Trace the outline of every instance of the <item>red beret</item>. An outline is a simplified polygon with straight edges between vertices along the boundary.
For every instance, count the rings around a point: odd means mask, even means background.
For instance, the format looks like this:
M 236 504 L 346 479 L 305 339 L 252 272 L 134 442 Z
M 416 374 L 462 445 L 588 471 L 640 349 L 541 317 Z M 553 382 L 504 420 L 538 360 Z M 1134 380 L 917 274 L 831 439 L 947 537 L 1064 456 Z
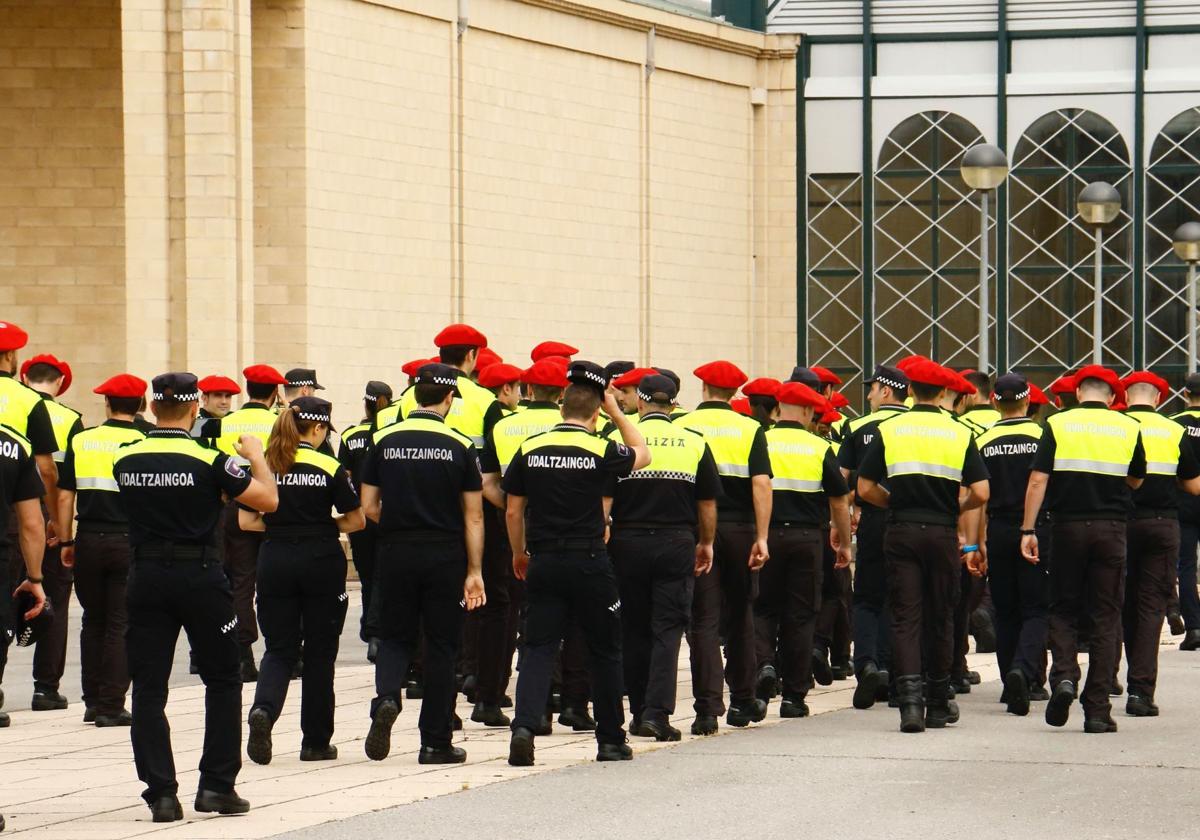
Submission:
M 198 385 L 199 390 L 203 393 L 220 393 L 241 394 L 241 389 L 235 381 L 227 377 L 219 375 L 210 375 L 199 380 Z
M 549 356 L 561 356 L 569 359 L 580 351 L 576 348 L 566 343 L 555 341 L 545 341 L 540 343 L 531 350 L 531 360 L 535 363 Z
M 521 381 L 530 385 L 558 388 L 566 388 L 569 384 L 567 376 L 568 361 L 562 356 L 548 356 L 535 363 L 521 374 Z
M 479 350 L 475 368 L 476 371 L 481 371 L 485 368 L 494 364 L 503 363 L 503 358 L 493 350 L 484 346 Z
M 1054 395 L 1075 393 L 1076 387 L 1075 375 L 1068 373 L 1060 377 L 1050 384 L 1047 390 Z
M 738 398 L 732 400 L 730 403 L 731 408 L 737 413 L 747 416 L 752 416 L 752 412 L 748 398 Z
M 917 359 L 910 362 L 904 371 L 912 383 L 952 389 L 957 391 L 961 386 L 961 376 L 928 359 Z
M 1128 405 L 1122 400 L 1118 400 L 1114 399 L 1114 402 L 1110 405 L 1111 410 L 1121 412 L 1128 410 Z
M 1122 382 L 1123 387 L 1127 389 L 1132 385 L 1137 384 L 1147 384 L 1152 385 L 1159 391 L 1160 397 L 1160 402 L 1164 402 L 1168 400 L 1170 396 L 1170 386 L 1163 378 L 1149 371 L 1137 371 L 1124 378 Z
M 611 384 L 616 388 L 621 389 L 628 387 L 636 387 L 645 376 L 659 373 L 656 369 L 645 367 L 635 367 L 629 371 L 613 379 Z
M 478 383 L 485 388 L 496 388 L 506 384 L 518 382 L 522 376 L 522 371 L 515 366 L 501 362 L 489 365 L 478 373 Z
M 817 392 L 805 384 L 797 382 L 789 382 L 782 385 L 778 390 L 776 396 L 780 403 L 798 406 L 808 406 L 817 409 L 825 409 L 828 405 L 827 401 Z
M 729 389 L 737 389 L 749 380 L 747 375 L 735 365 L 727 361 L 719 360 L 704 364 L 694 370 L 694 375 L 707 385 L 718 388 Z
M 39 354 L 25 360 L 20 367 L 20 375 L 23 379 L 34 364 L 45 364 L 57 369 L 63 378 L 63 383 L 59 392 L 59 396 L 67 391 L 73 380 L 71 368 L 66 362 L 58 359 L 53 354 Z
M 908 368 L 919 362 L 932 362 L 928 357 L 920 355 L 911 355 L 902 359 L 895 364 L 895 367 L 906 374 L 908 373 Z
M 843 380 L 830 370 L 824 367 L 814 365 L 809 368 L 815 375 L 816 373 L 822 384 L 830 384 L 836 386 L 843 385 Z
M 427 364 L 440 362 L 439 358 L 430 359 L 428 358 L 420 358 L 408 362 L 403 365 L 401 369 L 404 374 L 409 377 L 415 377 L 421 367 Z
M 487 338 L 475 328 L 465 324 L 453 324 L 446 327 L 437 334 L 434 339 L 434 345 L 439 348 L 450 346 L 468 346 L 482 348 L 487 348 Z
M 947 368 L 946 370 L 951 374 L 956 384 L 949 386 L 955 391 L 960 394 L 971 395 L 978 393 L 978 389 L 962 374 Z
M 834 391 L 829 401 L 833 409 L 839 409 L 851 405 L 849 400 L 843 393 Z
M 94 393 L 110 397 L 127 398 L 139 398 L 143 397 L 147 388 L 147 382 L 133 375 L 126 373 L 121 373 L 110 378 L 93 389 Z
M 24 347 L 28 341 L 28 334 L 18 326 L 11 323 L 0 321 L 0 352 L 5 352 L 13 350 L 18 350 Z
M 1046 405 L 1050 402 L 1046 394 L 1035 384 L 1031 382 L 1029 386 L 1030 391 L 1029 400 L 1030 405 Z
M 771 378 L 764 377 L 752 380 L 742 386 L 742 394 L 747 397 L 754 396 L 759 396 L 776 397 L 778 394 L 782 385 L 781 381 Z
M 836 411 L 833 410 L 822 413 L 818 422 L 822 424 L 833 425 L 839 422 L 843 419 L 842 415 Z
M 243 370 L 243 374 L 247 382 L 255 384 L 286 385 L 288 380 L 274 368 L 268 365 L 259 364 L 247 367 Z
M 1092 364 L 1081 369 L 1074 375 L 1074 382 L 1076 387 L 1086 379 L 1097 379 L 1108 385 L 1114 392 L 1118 401 L 1124 401 L 1124 393 L 1120 379 L 1115 372 L 1101 365 Z

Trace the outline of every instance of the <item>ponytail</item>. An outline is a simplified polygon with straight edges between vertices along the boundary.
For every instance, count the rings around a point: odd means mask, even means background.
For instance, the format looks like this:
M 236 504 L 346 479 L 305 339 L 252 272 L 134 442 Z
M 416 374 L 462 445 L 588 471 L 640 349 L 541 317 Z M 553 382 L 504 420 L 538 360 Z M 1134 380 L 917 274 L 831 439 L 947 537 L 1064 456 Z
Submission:
M 294 464 L 300 441 L 301 432 L 298 427 L 295 412 L 290 408 L 283 408 L 276 419 L 265 450 L 265 459 L 270 469 L 277 475 L 287 474 Z

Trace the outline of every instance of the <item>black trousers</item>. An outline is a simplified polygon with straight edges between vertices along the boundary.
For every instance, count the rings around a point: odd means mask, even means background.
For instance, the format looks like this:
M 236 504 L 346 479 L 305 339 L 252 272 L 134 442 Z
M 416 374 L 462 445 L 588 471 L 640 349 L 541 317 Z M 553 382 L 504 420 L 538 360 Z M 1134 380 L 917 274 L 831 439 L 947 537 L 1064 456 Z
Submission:
M 960 595 L 960 577 L 961 561 L 955 527 L 901 522 L 893 522 L 888 525 L 885 545 L 892 626 L 892 672 L 896 677 L 926 674 L 933 680 L 949 677 L 954 653 L 954 609 Z M 922 644 L 925 640 L 925 657 L 923 670 Z
M 422 745 L 441 749 L 450 746 L 456 690 L 455 670 L 464 621 L 463 592 L 467 560 L 463 538 L 435 539 L 380 535 L 373 602 L 380 645 L 375 667 L 376 696 L 371 705 L 372 717 L 381 702 L 390 699 L 399 703 L 410 665 L 424 636 L 423 695 L 419 724 Z
M 679 648 L 690 618 L 694 582 L 696 539 L 690 528 L 674 529 L 622 529 L 614 532 L 609 543 L 620 592 L 622 617 L 624 678 L 633 718 L 665 724 L 674 713 L 677 693 Z
M 527 600 L 524 647 L 519 669 L 513 726 L 536 730 L 544 714 L 556 656 L 572 620 L 577 620 L 582 628 L 588 650 L 598 742 L 621 743 L 625 741 L 622 679 L 621 602 L 615 575 L 603 542 L 597 542 L 592 548 L 567 548 L 533 551 L 526 578 Z
M 1002 678 L 1015 668 L 1021 670 L 1031 685 L 1039 685 L 1044 671 L 1044 660 L 1048 631 L 1049 577 L 1052 544 L 1050 528 L 1038 527 L 1040 563 L 1032 565 L 1022 557 L 1020 550 L 1020 521 L 989 519 L 987 531 L 988 582 L 995 611 L 997 646 L 996 656 Z
M 329 744 L 334 731 L 334 670 L 347 609 L 346 559 L 337 538 L 278 539 L 268 536 L 261 546 L 257 576 L 258 614 L 266 647 L 261 664 L 252 708 L 264 708 L 274 723 L 282 713 L 295 663 L 303 656 L 301 712 L 302 746 L 323 747 Z
M 822 529 L 822 583 L 821 602 L 817 617 L 814 639 L 815 646 L 828 651 L 832 662 L 839 663 L 849 661 L 852 628 L 850 619 L 852 583 L 850 568 L 840 569 L 835 568 L 836 554 L 829 542 L 829 529 Z
M 470 669 L 463 673 L 475 673 L 477 682 L 477 701 L 491 705 L 499 705 L 506 687 L 511 660 L 509 652 L 508 628 L 510 604 L 509 593 L 512 558 L 502 512 L 488 505 L 485 510 L 485 540 L 482 569 L 487 597 L 487 603 L 467 616 L 469 631 L 474 638 L 474 660 L 466 664 Z
M 1160 636 L 1173 581 L 1172 569 L 1179 555 L 1180 529 L 1178 519 L 1158 517 L 1131 520 L 1128 524 L 1128 555 L 1122 620 L 1128 666 L 1127 683 L 1129 693 L 1152 698 L 1156 688 Z
M 264 537 L 261 532 L 249 532 L 241 530 L 238 525 L 237 504 L 231 500 L 222 514 L 224 518 L 223 563 L 230 585 L 238 622 L 236 640 L 243 648 L 252 644 L 258 639 L 258 626 L 254 608 L 258 555 Z
M 822 532 L 816 528 L 771 528 L 769 542 L 771 558 L 759 574 L 759 597 L 754 604 L 757 662 L 758 667 L 768 664 L 776 665 L 783 681 L 783 697 L 799 701 L 807 695 L 811 682 L 812 653 L 815 629 L 822 588 Z
M 864 507 L 858 526 L 853 589 L 853 659 L 855 672 L 859 673 L 869 661 L 882 670 L 888 670 L 892 658 L 890 633 L 891 621 L 888 606 L 888 575 L 884 552 L 884 543 L 887 530 L 886 512 L 880 509 Z
M 1109 691 L 1116 666 L 1116 648 L 1119 638 L 1127 539 L 1125 521 L 1111 520 L 1056 522 L 1053 527 L 1054 558 L 1050 568 L 1049 644 L 1053 655 L 1049 684 L 1056 687 L 1063 679 L 1079 684 L 1081 671 L 1078 661 L 1078 641 L 1080 625 L 1087 618 L 1090 626 L 1088 675 L 1080 697 L 1086 713 L 1093 717 L 1110 713 Z
M 968 670 L 967 661 L 970 639 L 970 618 L 983 603 L 987 594 L 987 585 L 986 580 L 972 576 L 964 564 L 960 572 L 960 596 L 954 612 L 954 640 L 955 644 L 952 665 L 952 674 L 959 677 L 965 676 Z
M 1180 550 L 1178 560 L 1178 594 L 1180 609 L 1187 630 L 1200 630 L 1200 594 L 1197 589 L 1197 550 L 1200 543 L 1200 524 L 1180 520 Z
M 375 579 L 375 567 L 377 552 L 378 524 L 368 519 L 366 526 L 363 530 L 349 534 L 352 558 L 360 581 L 361 610 L 360 623 L 360 639 L 365 642 L 377 635 L 370 621 L 370 607 Z
M 135 554 L 127 585 L 129 627 L 126 638 L 129 668 L 132 681 L 132 743 L 138 776 L 147 786 L 143 796 L 147 802 L 177 792 L 178 786 L 165 707 L 179 629 L 186 631 L 205 688 L 205 735 L 200 765 L 199 788 L 221 792 L 231 791 L 241 766 L 241 689 L 238 645 L 235 637 L 238 624 L 229 584 L 217 560 L 171 560 L 142 558 Z
M 103 533 L 81 530 L 76 538 L 75 589 L 83 610 L 80 637 L 80 660 L 82 676 L 82 697 L 84 704 L 102 715 L 117 715 L 124 709 L 130 680 L 125 644 L 127 625 L 127 581 L 130 569 L 129 535 L 122 533 Z
M 20 554 L 19 546 L 11 545 L 4 547 L 0 547 L 0 583 L 3 587 L 0 591 L 0 683 L 2 683 L 6 664 L 8 659 L 8 649 L 12 641 L 10 637 L 10 631 L 14 624 L 12 592 L 22 579 L 14 576 L 10 583 L 9 555 L 14 554 Z

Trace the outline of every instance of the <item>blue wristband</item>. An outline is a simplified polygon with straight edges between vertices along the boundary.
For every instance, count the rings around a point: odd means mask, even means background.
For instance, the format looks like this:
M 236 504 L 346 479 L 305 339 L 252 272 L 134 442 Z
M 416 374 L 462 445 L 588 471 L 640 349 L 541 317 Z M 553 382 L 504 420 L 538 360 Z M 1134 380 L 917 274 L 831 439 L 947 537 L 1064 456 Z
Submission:
M 975 544 L 970 545 L 964 545 L 960 551 L 964 554 L 973 552 L 977 552 L 979 549 L 979 545 Z

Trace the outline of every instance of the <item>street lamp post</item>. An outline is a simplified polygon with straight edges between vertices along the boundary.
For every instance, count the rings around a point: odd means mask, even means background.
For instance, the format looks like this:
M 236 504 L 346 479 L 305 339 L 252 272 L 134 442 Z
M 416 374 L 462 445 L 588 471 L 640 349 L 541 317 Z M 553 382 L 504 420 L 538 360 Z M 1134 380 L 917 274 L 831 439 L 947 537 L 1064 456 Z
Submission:
M 1121 196 L 1114 186 L 1106 182 L 1094 182 L 1085 186 L 1079 194 L 1077 201 L 1077 210 L 1084 222 L 1094 227 L 1095 245 L 1093 289 L 1094 294 L 1093 311 L 1093 364 L 1101 364 L 1103 336 L 1102 323 L 1102 298 L 1103 292 L 1102 269 L 1103 226 L 1112 222 L 1121 210 Z
M 964 153 L 960 169 L 962 178 L 970 189 L 980 192 L 981 210 L 980 264 L 978 295 L 979 325 L 978 352 L 978 371 L 985 373 L 990 369 L 989 350 L 988 219 L 988 196 L 990 191 L 999 187 L 1006 179 L 1009 169 L 1007 157 L 1001 149 L 991 144 L 980 144 L 970 148 Z
M 1196 280 L 1197 264 L 1200 260 L 1200 222 L 1187 222 L 1176 230 L 1173 237 L 1173 247 L 1177 257 L 1188 264 L 1188 286 L 1187 290 L 1188 312 L 1187 324 L 1188 334 L 1187 338 L 1188 374 L 1197 372 L 1198 363 L 1197 356 L 1197 297 Z

